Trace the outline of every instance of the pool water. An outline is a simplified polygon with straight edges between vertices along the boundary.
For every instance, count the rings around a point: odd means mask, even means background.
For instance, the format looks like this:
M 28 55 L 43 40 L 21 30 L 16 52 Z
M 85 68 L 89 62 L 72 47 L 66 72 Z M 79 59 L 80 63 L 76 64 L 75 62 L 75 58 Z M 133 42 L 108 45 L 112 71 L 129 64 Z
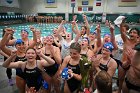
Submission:
M 40 29 L 42 34 L 40 35 L 45 36 L 46 36 L 50 34 L 52 34 L 54 28 L 57 27 L 58 27 L 59 24 L 53 24 L 55 23 L 49 24 L 36 24 L 30 23 L 26 23 L 24 24 L 20 24 L 5 26 L 0 26 L 0 39 L 2 36 L 2 32 L 3 28 L 10 27 L 14 29 L 15 29 L 14 37 L 16 38 L 20 38 L 20 31 L 23 29 L 27 29 L 25 30 L 29 31 L 29 38 L 32 38 L 32 32 L 31 32 L 29 27 L 32 26 L 33 26 L 38 29 Z M 110 33 L 109 28 L 102 24 L 101 27 L 101 36 L 102 36 L 106 33 Z M 72 25 L 68 23 L 64 25 L 66 27 L 67 31 L 68 32 L 72 32 L 71 26 Z M 115 27 L 115 35 L 119 34 L 120 32 L 118 27 L 116 25 Z M 90 27 L 90 31 L 93 32 L 96 26 L 97 25 L 91 25 Z M 83 24 L 78 24 L 79 28 L 80 29 Z

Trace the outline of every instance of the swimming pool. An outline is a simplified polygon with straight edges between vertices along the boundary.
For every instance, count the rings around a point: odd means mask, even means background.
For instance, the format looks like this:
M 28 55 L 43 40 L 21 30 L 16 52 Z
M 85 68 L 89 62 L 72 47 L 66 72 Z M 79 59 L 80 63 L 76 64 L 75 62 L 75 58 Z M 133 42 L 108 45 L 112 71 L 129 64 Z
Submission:
M 40 24 L 30 23 L 26 23 L 24 24 L 20 24 L 12 25 L 4 26 L 0 26 L 0 39 L 2 36 L 2 32 L 3 28 L 10 27 L 14 29 L 15 29 L 14 37 L 16 38 L 20 38 L 20 31 L 23 29 L 27 29 L 25 30 L 29 31 L 29 38 L 32 38 L 32 33 L 29 29 L 30 26 L 34 26 L 35 28 L 40 29 L 42 34 L 40 35 L 45 36 L 49 35 L 47 34 L 52 34 L 52 32 L 53 28 L 58 27 L 59 24 L 53 24 L 55 23 L 49 24 Z M 101 35 L 102 37 L 105 33 L 109 33 L 109 28 L 107 27 L 103 24 L 101 24 Z M 71 32 L 72 31 L 71 28 L 71 24 L 68 23 L 64 25 L 66 27 L 67 31 L 67 32 Z M 115 35 L 120 34 L 119 28 L 116 26 L 115 27 Z M 90 27 L 90 31 L 93 32 L 96 26 L 97 25 L 91 25 Z M 80 28 L 83 24 L 77 24 L 79 25 L 79 30 Z M 139 28 L 140 28 L 140 26 L 136 26 Z

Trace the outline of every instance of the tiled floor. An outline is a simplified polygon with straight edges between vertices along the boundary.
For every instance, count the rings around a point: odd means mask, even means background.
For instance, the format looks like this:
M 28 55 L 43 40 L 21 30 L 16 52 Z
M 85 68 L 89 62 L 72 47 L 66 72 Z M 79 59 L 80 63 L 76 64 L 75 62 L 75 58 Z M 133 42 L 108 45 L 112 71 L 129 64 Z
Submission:
M 2 67 L 1 64 L 3 63 L 3 59 L 1 55 L 0 58 L 0 93 L 18 93 L 18 92 L 17 88 L 15 84 L 13 86 L 9 86 L 8 83 L 8 78 L 6 74 L 6 68 Z M 12 77 L 14 80 L 15 83 L 15 71 L 13 68 L 12 73 Z

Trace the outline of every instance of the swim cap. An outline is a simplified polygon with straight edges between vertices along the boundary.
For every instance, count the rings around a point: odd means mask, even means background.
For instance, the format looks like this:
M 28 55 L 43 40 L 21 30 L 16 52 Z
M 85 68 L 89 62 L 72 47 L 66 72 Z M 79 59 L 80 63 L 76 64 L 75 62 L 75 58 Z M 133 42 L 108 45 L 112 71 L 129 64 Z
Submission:
M 112 52 L 114 48 L 111 42 L 108 42 L 104 44 L 103 47 L 109 50 L 111 51 L 109 52 Z
M 22 39 L 17 39 L 15 43 L 15 45 L 19 44 L 23 44 L 24 43 Z

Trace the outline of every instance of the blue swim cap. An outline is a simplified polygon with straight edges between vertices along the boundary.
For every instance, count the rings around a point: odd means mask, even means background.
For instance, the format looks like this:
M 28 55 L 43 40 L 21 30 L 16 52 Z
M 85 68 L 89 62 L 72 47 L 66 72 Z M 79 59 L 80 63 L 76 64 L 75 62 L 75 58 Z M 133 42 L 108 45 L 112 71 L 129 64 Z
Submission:
M 27 32 L 28 35 L 29 33 L 27 30 L 23 29 L 22 28 L 21 33 L 22 31 Z
M 15 43 L 15 45 L 19 44 L 23 44 L 24 43 L 22 39 L 17 39 Z
M 108 42 L 104 44 L 103 47 L 109 50 L 111 51 L 109 52 L 112 52 L 114 48 L 111 42 Z

